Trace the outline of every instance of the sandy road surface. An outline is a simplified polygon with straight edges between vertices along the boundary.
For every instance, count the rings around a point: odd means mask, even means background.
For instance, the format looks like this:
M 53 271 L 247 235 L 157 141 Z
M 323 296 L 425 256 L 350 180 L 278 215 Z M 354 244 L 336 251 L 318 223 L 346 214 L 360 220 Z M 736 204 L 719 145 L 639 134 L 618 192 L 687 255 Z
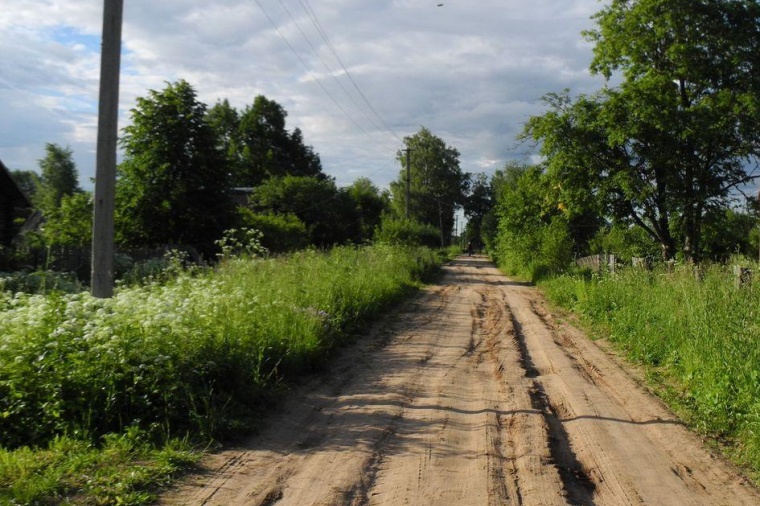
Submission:
M 259 435 L 239 446 L 208 457 L 205 473 L 191 477 L 160 501 L 168 505 L 509 505 L 760 505 L 760 493 L 745 482 L 728 465 L 710 455 L 690 432 L 601 350 L 573 328 L 552 319 L 535 289 L 509 281 L 485 259 L 462 257 L 448 266 L 442 280 L 375 327 L 372 333 L 342 352 L 329 377 L 317 378 L 297 389 Z

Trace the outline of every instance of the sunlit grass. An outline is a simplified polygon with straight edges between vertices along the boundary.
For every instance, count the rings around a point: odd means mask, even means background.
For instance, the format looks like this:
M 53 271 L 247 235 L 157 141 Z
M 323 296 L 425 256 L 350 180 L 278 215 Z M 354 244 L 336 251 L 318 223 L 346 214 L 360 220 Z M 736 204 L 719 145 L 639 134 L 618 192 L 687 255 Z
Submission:
M 602 335 L 607 336 L 633 360 L 646 365 L 655 381 L 668 386 L 666 396 L 694 427 L 729 444 L 730 453 L 760 473 L 760 281 L 738 289 L 728 266 L 713 265 L 697 271 L 692 267 L 680 267 L 670 274 L 664 270 L 647 271 L 627 269 L 614 276 L 592 277 L 564 276 L 545 281 L 541 285 L 555 302 L 576 311 Z
M 176 440 L 166 441 L 160 448 L 147 442 L 134 430 L 121 435 L 109 435 L 102 445 L 96 446 L 80 439 L 57 437 L 44 448 L 31 449 L 26 447 L 11 451 L 0 449 L 0 504 L 60 504 L 67 500 L 69 504 L 117 504 L 130 505 L 145 504 L 154 498 L 159 486 L 170 480 L 175 473 L 197 461 L 200 454 L 184 441 Z
M 185 440 L 204 442 L 255 426 L 262 410 L 279 396 L 280 387 L 304 372 L 323 366 L 330 351 L 351 337 L 351 332 L 402 298 L 440 265 L 440 259 L 432 250 L 377 246 L 362 248 L 339 248 L 329 252 L 305 251 L 287 257 L 266 259 L 227 258 L 217 269 L 180 274 L 170 280 L 119 289 L 112 300 L 95 299 L 85 293 L 37 295 L 0 292 L 0 447 L 8 449 L 0 458 L 0 475 L 6 480 L 15 475 L 19 479 L 1 485 L 17 491 L 29 488 L 20 470 L 38 458 L 44 471 L 33 471 L 33 478 L 44 481 L 60 456 L 59 444 L 82 445 L 80 454 L 105 448 L 124 432 L 137 431 L 143 439 L 155 442 Z

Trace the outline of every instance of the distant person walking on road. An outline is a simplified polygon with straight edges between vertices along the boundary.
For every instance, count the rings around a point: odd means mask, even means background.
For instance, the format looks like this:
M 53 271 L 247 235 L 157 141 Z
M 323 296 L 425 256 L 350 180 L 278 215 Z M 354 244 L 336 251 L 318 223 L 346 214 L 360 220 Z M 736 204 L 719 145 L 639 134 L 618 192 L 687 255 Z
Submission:
M 472 256 L 473 254 L 473 246 L 471 240 L 467 245 L 467 250 L 468 256 Z

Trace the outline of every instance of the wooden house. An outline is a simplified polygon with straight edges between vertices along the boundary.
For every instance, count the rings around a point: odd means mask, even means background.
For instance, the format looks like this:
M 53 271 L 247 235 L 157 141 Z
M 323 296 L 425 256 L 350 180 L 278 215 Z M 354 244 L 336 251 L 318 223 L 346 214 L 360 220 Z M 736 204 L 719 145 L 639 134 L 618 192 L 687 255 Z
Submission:
M 28 197 L 23 192 L 12 178 L 10 172 L 0 160 L 0 246 L 10 246 L 19 228 L 15 222 L 16 218 L 25 216 L 27 211 L 32 207 Z

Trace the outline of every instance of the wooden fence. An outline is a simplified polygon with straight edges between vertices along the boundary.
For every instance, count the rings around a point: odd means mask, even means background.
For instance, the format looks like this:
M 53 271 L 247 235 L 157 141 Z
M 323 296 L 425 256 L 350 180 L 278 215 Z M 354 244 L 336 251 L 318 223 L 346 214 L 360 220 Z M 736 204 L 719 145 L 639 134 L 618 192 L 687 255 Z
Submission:
M 588 269 L 594 272 L 598 273 L 605 271 L 614 273 L 615 271 L 617 260 L 615 255 L 609 254 L 599 254 L 580 258 L 576 260 L 576 264 L 581 268 Z

